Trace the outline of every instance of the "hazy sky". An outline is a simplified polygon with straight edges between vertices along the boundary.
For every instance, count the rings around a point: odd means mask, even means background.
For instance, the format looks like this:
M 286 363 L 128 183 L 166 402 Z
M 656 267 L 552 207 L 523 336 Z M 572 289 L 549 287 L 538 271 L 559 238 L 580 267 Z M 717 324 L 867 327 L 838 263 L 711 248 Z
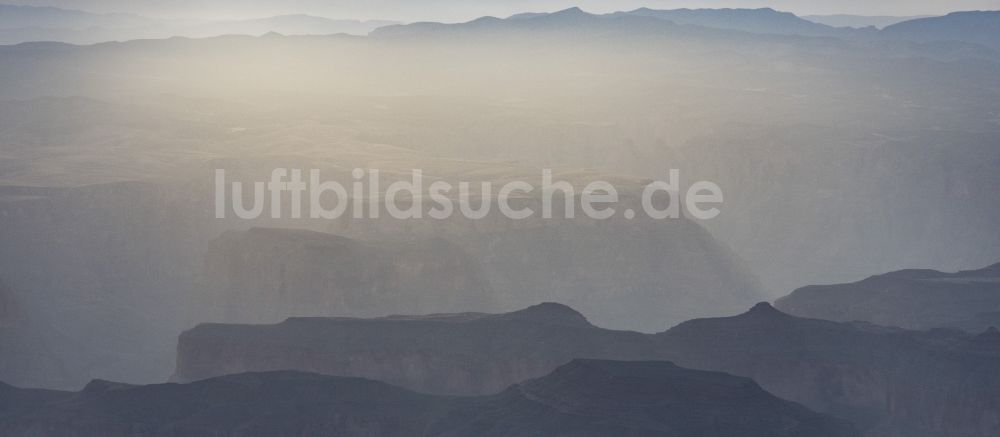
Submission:
M 525 11 L 550 11 L 578 5 L 588 11 L 599 12 L 631 9 L 642 6 L 657 8 L 702 7 L 771 7 L 801 14 L 835 14 L 840 13 L 870 15 L 920 15 L 939 14 L 959 10 L 1000 10 L 1000 0 L 773 0 L 767 1 L 747 0 L 476 0 L 0 0 L 1 3 L 55 6 L 101 12 L 129 12 L 161 17 L 196 18 L 249 18 L 281 14 L 304 13 L 339 18 L 382 18 L 408 21 L 423 20 L 462 20 L 485 15 L 503 16 Z

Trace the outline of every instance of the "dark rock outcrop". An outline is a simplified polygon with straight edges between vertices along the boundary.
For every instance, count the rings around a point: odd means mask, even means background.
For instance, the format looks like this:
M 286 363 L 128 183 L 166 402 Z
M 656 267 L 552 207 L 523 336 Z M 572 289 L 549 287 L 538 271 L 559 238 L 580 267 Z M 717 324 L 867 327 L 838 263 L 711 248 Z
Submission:
M 871 277 L 855 283 L 801 287 L 774 304 L 784 311 L 798 316 L 848 322 L 863 321 L 886 326 L 896 326 L 909 329 L 929 329 L 941 327 L 961 328 L 973 332 L 980 332 L 1000 321 L 1000 263 L 982 269 L 947 273 L 931 270 L 904 270 Z
M 168 435 L 297 436 L 329 435 L 352 436 L 595 436 L 620 435 L 641 436 L 846 437 L 859 435 L 850 425 L 770 395 L 751 380 L 718 373 L 684 369 L 667 362 L 630 362 L 575 360 L 544 377 L 518 384 L 497 395 L 480 397 L 451 397 L 420 394 L 376 381 L 293 372 L 250 373 L 220 377 L 188 384 L 165 384 L 135 387 L 98 381 L 78 393 L 59 393 L 34 401 L 34 410 L 0 411 L 0 433 L 6 436 L 27 436 L 43 430 L 48 435 L 99 436 L 103 437 Z M 0 396 L 25 396 L 22 390 L 0 387 Z

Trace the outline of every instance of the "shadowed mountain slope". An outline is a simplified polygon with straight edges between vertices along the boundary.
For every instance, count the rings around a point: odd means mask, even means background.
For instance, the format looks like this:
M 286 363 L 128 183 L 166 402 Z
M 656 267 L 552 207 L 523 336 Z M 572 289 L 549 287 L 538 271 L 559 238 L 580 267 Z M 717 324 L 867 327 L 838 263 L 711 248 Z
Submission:
M 698 436 L 810 436 L 859 435 L 846 423 L 814 413 L 803 407 L 780 399 L 767 393 L 751 380 L 718 373 L 684 369 L 667 362 L 645 361 L 628 362 L 591 360 L 574 360 L 544 377 L 518 384 L 497 395 L 487 398 L 474 408 L 463 409 L 443 426 L 444 435 L 511 436 L 543 435 L 556 436 L 605 436 L 612 435 L 681 437 Z
M 6 436 L 29 436 L 43 429 L 47 435 L 102 436 L 204 435 L 261 436 L 302 436 L 325 435 L 354 436 L 598 436 L 617 435 L 644 436 L 845 437 L 858 435 L 849 425 L 772 396 L 750 380 L 719 373 L 683 369 L 667 362 L 630 362 L 575 360 L 546 376 L 511 387 L 498 395 L 479 397 L 449 397 L 420 394 L 375 381 L 295 372 L 244 373 L 191 383 L 130 386 L 95 380 L 79 393 L 36 393 L 0 385 L 0 399 L 35 397 L 32 410 L 9 410 L 0 402 L 0 431 Z

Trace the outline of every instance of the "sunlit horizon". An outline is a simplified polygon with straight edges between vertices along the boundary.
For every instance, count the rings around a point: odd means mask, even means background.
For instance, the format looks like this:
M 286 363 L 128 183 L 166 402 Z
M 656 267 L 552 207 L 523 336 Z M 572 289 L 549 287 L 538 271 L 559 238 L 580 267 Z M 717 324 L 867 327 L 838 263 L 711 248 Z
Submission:
M 158 2 L 139 2 L 116 0 L 18 0 L 2 4 L 57 7 L 96 13 L 126 13 L 161 19 L 206 20 L 246 20 L 285 15 L 310 15 L 334 19 L 455 22 L 471 20 L 483 16 L 503 17 L 524 12 L 551 12 L 577 6 L 590 13 L 605 13 L 646 7 L 654 9 L 707 8 L 770 8 L 799 15 L 816 15 L 907 16 L 942 15 L 958 11 L 1000 9 L 1000 0 L 964 0 L 948 2 L 898 0 L 877 3 L 854 0 L 844 2 L 775 0 L 771 1 L 741 0 L 713 0 L 703 1 L 681 0 L 630 0 L 618 2 L 599 0 L 548 0 L 539 2 L 517 1 L 437 1 L 429 5 L 396 0 L 384 0 L 364 2 L 304 0 L 293 2 L 280 2 L 269 0 L 255 0 L 243 2 L 219 0 L 197 2 L 185 0 Z

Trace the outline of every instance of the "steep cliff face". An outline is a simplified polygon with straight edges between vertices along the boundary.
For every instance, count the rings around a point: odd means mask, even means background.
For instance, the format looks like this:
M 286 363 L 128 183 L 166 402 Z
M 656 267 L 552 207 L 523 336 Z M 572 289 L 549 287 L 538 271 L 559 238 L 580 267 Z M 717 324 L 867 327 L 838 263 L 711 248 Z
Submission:
M 34 435 L 43 428 L 48 435 L 105 436 L 200 435 L 265 436 L 313 436 L 317 435 L 360 436 L 568 436 L 601 437 L 611 435 L 653 436 L 760 437 L 853 437 L 859 434 L 849 425 L 770 395 L 750 380 L 719 373 L 683 369 L 667 362 L 633 362 L 574 360 L 549 375 L 514 386 L 497 395 L 478 397 L 451 397 L 420 394 L 376 381 L 293 372 L 271 372 L 230 375 L 187 384 L 131 386 L 95 380 L 79 393 L 37 393 L 0 385 L 0 434 L 13 437 Z M 1 400 L 15 397 L 33 409 L 9 409 Z
M 205 316 L 204 320 L 248 323 L 277 322 L 291 316 L 325 316 L 329 315 L 376 316 L 403 313 L 459 312 L 473 310 L 488 310 L 496 307 L 496 298 L 475 260 L 456 246 L 440 239 L 391 243 L 364 242 L 330 234 L 308 231 L 254 228 L 247 231 L 230 231 L 213 241 L 206 256 L 204 293 L 217 311 Z
M 753 378 L 769 391 L 783 398 L 797 401 L 817 410 L 849 419 L 863 428 L 872 436 L 991 436 L 1000 432 L 1000 405 L 996 401 L 1000 395 L 1000 343 L 992 345 L 989 334 L 982 338 L 955 331 L 943 330 L 920 332 L 862 324 L 852 324 L 799 318 L 782 313 L 767 304 L 760 304 L 747 313 L 736 317 L 694 320 L 657 335 L 659 346 L 667 358 L 683 366 L 722 371 Z
M 1000 263 L 981 269 L 947 273 L 931 270 L 904 270 L 871 277 L 854 283 L 803 287 L 778 300 L 775 305 L 783 311 L 799 316 L 839 321 L 864 321 L 887 326 L 895 326 L 911 329 L 928 329 L 940 327 L 962 328 L 974 332 L 981 332 L 1000 320 L 995 316 L 1000 310 Z
M 421 316 L 397 316 L 373 319 L 335 318 L 294 318 L 275 325 L 238 325 L 204 324 L 182 334 L 179 340 L 175 381 L 189 381 L 239 372 L 292 369 L 335 375 L 366 377 L 429 393 L 456 394 L 481 394 L 496 393 L 511 384 L 542 375 L 575 358 L 653 359 L 655 354 L 651 339 L 642 334 L 597 328 L 575 311 L 559 304 L 542 304 L 520 311 L 503 314 L 470 313 Z

